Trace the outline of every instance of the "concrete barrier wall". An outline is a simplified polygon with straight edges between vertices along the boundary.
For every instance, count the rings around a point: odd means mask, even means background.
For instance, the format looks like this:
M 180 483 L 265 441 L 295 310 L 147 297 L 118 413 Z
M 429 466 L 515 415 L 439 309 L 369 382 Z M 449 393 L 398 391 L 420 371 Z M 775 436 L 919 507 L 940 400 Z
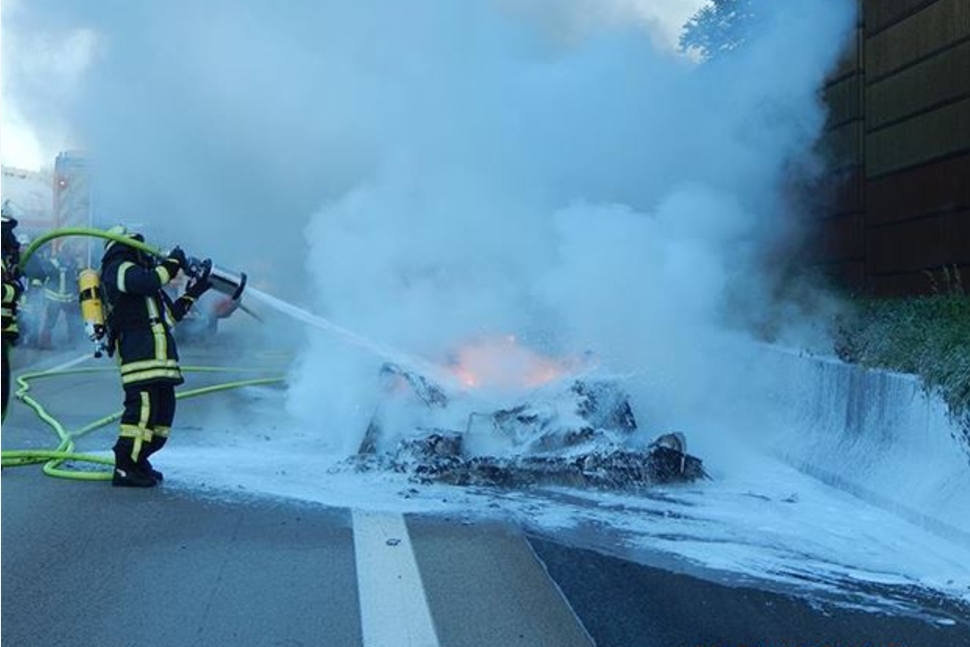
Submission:
M 834 360 L 808 358 L 766 346 L 753 361 L 772 375 L 773 384 L 768 396 L 771 434 L 765 440 L 770 450 L 790 463 L 825 482 L 902 515 L 940 534 L 970 543 L 970 450 L 960 438 L 963 432 L 958 422 L 950 418 L 946 405 L 938 397 L 925 393 L 916 377 L 868 370 Z

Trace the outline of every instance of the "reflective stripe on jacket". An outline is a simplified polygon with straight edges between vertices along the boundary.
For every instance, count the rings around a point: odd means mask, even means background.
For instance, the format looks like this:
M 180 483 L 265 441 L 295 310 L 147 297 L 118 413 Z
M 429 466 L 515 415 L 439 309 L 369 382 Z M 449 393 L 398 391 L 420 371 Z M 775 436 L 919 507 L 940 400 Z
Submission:
M 102 283 L 110 310 L 109 323 L 117 337 L 116 348 L 123 384 L 127 386 L 157 383 L 179 384 L 184 381 L 179 367 L 177 347 L 171 329 L 177 319 L 173 314 L 171 301 L 161 288 L 172 278 L 163 266 L 147 268 L 132 261 L 133 255 L 117 244 L 106 253 L 102 263 Z
M 17 309 L 16 290 L 12 284 L 5 282 L 3 284 L 2 307 L 2 334 L 6 337 L 15 337 L 19 335 L 19 329 L 17 321 Z
M 48 300 L 60 303 L 73 303 L 78 299 L 77 295 L 75 282 L 77 276 L 70 276 L 76 273 L 69 267 L 65 267 L 56 259 L 51 259 L 50 263 L 52 269 L 45 284 L 44 292 L 45 296 Z
M 2 307 L 2 336 L 8 339 L 16 339 L 19 335 L 19 328 L 17 322 L 17 311 L 18 307 L 17 290 L 13 283 L 3 280 Z M 6 278 L 5 264 L 3 268 L 4 277 Z

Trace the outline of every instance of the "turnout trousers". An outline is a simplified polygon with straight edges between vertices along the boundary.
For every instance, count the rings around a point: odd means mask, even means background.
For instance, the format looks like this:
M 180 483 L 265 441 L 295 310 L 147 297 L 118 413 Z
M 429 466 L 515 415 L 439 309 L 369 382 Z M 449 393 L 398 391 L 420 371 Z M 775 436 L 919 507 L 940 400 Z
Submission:
M 120 423 L 120 438 L 132 438 L 132 460 L 138 462 L 143 446 L 163 444 L 168 435 L 174 419 L 176 409 L 175 386 L 171 384 L 157 384 L 126 385 L 125 390 L 124 410 Z
M 11 346 L 5 335 L 2 340 L 2 413 L 0 413 L 0 417 L 5 418 L 7 411 L 10 393 L 10 381 L 11 377 L 10 358 Z

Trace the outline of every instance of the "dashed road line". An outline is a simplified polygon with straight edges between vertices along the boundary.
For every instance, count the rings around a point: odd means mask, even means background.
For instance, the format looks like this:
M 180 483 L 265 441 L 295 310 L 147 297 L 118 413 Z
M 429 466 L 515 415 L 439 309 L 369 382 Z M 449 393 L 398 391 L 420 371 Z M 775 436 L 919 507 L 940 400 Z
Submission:
M 364 647 L 440 647 L 408 531 L 402 515 L 353 510 L 353 530 L 363 642 Z

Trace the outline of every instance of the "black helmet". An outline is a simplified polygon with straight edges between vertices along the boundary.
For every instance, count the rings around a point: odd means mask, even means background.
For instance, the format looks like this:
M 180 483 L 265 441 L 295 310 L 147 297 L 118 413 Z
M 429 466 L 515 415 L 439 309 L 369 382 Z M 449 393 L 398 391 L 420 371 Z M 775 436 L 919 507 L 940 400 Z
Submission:
M 143 243 L 145 239 L 143 235 L 139 233 L 129 232 L 126 226 L 119 224 L 108 229 L 106 233 L 112 234 L 118 236 L 123 236 Z M 110 239 L 105 239 L 104 247 L 106 251 L 112 247 L 117 241 Z
M 18 226 L 18 221 L 14 218 L 10 214 L 7 202 L 5 202 L 3 206 L 2 225 L 2 244 L 3 254 L 7 256 L 19 250 L 20 244 L 13 230 Z
M 104 251 L 104 257 L 117 254 L 127 255 L 129 259 L 141 266 L 151 266 L 153 263 L 153 258 L 141 250 L 124 244 L 118 244 L 118 241 L 111 239 L 105 239 Z M 107 230 L 107 233 L 125 237 L 143 243 L 145 239 L 142 234 L 130 232 L 124 225 L 117 225 Z

